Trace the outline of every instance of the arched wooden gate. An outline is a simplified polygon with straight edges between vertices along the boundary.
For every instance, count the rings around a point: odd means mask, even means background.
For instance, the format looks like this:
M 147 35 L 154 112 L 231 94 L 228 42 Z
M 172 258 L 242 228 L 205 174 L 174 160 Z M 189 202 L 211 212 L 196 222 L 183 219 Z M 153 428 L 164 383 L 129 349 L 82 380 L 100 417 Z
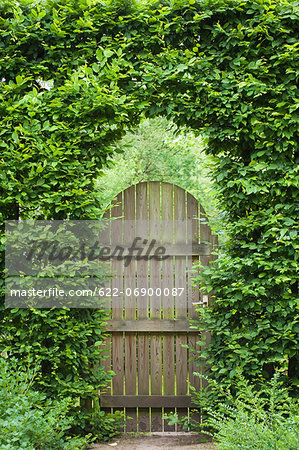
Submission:
M 124 277 L 130 295 L 122 295 L 107 305 L 111 310 L 111 319 L 108 324 L 109 334 L 106 344 L 108 357 L 103 363 L 106 369 L 112 369 L 115 373 L 112 384 L 100 397 L 101 406 L 107 410 L 124 410 L 131 419 L 127 421 L 126 431 L 176 431 L 175 426 L 169 426 L 162 414 L 176 410 L 180 416 L 188 414 L 188 408 L 191 404 L 188 389 L 187 379 L 199 390 L 201 381 L 192 373 L 199 370 L 191 359 L 191 352 L 183 346 L 187 344 L 195 347 L 198 336 L 190 327 L 188 319 L 196 317 L 195 304 L 204 303 L 208 296 L 200 296 L 199 292 L 191 287 L 189 271 L 194 261 L 200 258 L 202 264 L 208 265 L 212 258 L 211 251 L 217 240 L 216 236 L 212 236 L 204 211 L 193 196 L 178 186 L 162 182 L 144 182 L 133 186 L 120 193 L 114 201 L 114 205 L 108 213 L 110 218 L 120 218 L 113 223 L 113 238 L 123 236 L 126 242 L 132 242 L 135 236 L 147 237 L 152 232 L 159 237 L 159 244 L 175 242 L 174 250 L 171 257 L 163 261 L 153 260 L 139 260 L 125 268 L 123 261 L 112 260 L 111 265 L 112 272 L 117 276 L 112 281 L 112 288 L 124 293 Z M 138 292 L 133 290 L 150 287 L 161 287 L 161 296 L 151 292 L 139 299 Z M 187 233 L 192 243 L 191 248 L 184 244 L 188 241 Z M 171 288 L 185 288 L 180 294 Z M 162 229 L 157 229 L 159 223 L 163 224 Z

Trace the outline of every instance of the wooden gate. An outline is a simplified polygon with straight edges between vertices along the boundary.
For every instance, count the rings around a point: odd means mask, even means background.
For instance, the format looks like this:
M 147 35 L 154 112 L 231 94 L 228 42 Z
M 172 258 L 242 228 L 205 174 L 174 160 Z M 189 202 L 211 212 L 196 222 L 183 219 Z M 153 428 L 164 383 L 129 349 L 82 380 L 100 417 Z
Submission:
M 192 373 L 199 370 L 192 358 L 191 351 L 183 346 L 188 345 L 196 348 L 199 337 L 190 327 L 189 319 L 197 316 L 196 307 L 205 303 L 208 298 L 191 287 L 189 272 L 193 262 L 199 258 L 202 264 L 208 265 L 213 257 L 211 253 L 213 246 L 217 244 L 217 237 L 212 235 L 203 209 L 194 197 L 176 185 L 158 182 L 144 182 L 130 187 L 118 195 L 107 217 L 120 218 L 113 223 L 113 239 L 115 243 L 115 236 L 124 236 L 127 242 L 132 242 L 135 236 L 148 236 L 152 230 L 160 239 L 160 244 L 174 242 L 183 244 L 186 240 L 187 224 L 191 224 L 192 250 L 184 251 L 184 245 L 166 260 L 139 260 L 125 267 L 124 262 L 112 258 L 111 269 L 116 278 L 112 279 L 112 288 L 124 293 L 123 279 L 126 279 L 127 295 L 122 295 L 107 304 L 111 311 L 111 319 L 108 324 L 109 336 L 106 342 L 108 357 L 103 363 L 106 370 L 113 370 L 115 374 L 111 385 L 100 396 L 101 407 L 107 411 L 123 410 L 129 418 L 126 423 L 126 431 L 177 431 L 176 426 L 169 426 L 163 418 L 163 414 L 176 410 L 179 416 L 187 416 L 191 404 L 187 380 L 199 390 L 201 380 Z M 149 291 L 142 299 L 137 297 L 140 289 L 154 286 L 161 287 L 161 291 Z M 150 230 L 151 226 L 156 228 L 160 220 L 163 229 Z M 184 288 L 182 295 L 171 288 Z

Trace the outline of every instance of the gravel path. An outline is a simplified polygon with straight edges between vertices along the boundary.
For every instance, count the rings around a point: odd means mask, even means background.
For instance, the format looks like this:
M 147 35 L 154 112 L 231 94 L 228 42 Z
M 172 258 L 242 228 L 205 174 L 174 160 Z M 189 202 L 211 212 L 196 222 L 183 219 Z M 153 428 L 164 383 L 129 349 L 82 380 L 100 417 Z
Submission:
M 178 449 L 193 450 L 211 450 L 217 448 L 210 442 L 208 442 L 205 436 L 201 434 L 191 433 L 156 433 L 152 434 L 132 435 L 126 434 L 114 439 L 108 443 L 96 444 L 91 447 L 90 450 L 102 450 L 116 448 L 127 450 L 144 449 L 142 450 L 169 449 L 174 450 Z

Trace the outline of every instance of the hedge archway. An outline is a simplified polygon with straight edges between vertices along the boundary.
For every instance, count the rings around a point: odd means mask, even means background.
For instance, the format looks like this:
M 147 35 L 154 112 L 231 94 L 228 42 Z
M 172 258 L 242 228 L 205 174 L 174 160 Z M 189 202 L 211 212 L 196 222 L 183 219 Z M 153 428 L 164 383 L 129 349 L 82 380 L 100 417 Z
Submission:
M 275 366 L 284 366 L 287 360 L 289 379 L 295 378 L 297 340 L 295 322 L 297 284 L 295 254 L 296 239 L 297 149 L 296 92 L 298 9 L 295 2 L 284 0 L 278 2 L 249 0 L 151 2 L 143 7 L 128 1 L 113 2 L 113 6 L 90 0 L 51 0 L 41 3 L 23 1 L 13 7 L 7 0 L 0 3 L 1 118 L 2 218 L 97 218 L 97 207 L 92 196 L 94 179 L 112 150 L 111 145 L 144 116 L 166 115 L 180 125 L 185 125 L 198 132 L 204 130 L 209 137 L 208 151 L 218 160 L 218 171 L 215 177 L 227 218 L 229 238 L 225 255 L 216 267 L 210 269 L 207 288 L 214 290 L 216 297 L 213 311 L 206 310 L 205 318 L 214 335 L 207 356 L 216 377 L 230 378 L 239 367 L 249 378 L 261 373 L 272 375 Z

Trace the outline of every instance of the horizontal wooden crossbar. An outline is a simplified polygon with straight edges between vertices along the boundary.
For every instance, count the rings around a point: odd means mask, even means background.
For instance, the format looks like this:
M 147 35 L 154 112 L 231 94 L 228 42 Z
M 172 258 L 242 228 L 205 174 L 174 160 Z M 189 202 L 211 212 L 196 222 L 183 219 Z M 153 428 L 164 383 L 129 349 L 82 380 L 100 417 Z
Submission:
M 190 321 L 182 319 L 172 320 L 149 319 L 129 320 L 123 320 L 113 319 L 108 321 L 107 326 L 108 331 L 113 332 L 150 332 L 155 333 L 168 332 L 197 333 L 199 331 L 190 327 Z
M 184 395 L 137 395 L 139 396 L 131 395 L 101 395 L 100 398 L 100 403 L 102 407 L 115 407 L 138 408 L 136 407 L 145 408 L 187 408 L 192 407 L 196 408 L 196 405 L 193 404 L 190 396 Z

